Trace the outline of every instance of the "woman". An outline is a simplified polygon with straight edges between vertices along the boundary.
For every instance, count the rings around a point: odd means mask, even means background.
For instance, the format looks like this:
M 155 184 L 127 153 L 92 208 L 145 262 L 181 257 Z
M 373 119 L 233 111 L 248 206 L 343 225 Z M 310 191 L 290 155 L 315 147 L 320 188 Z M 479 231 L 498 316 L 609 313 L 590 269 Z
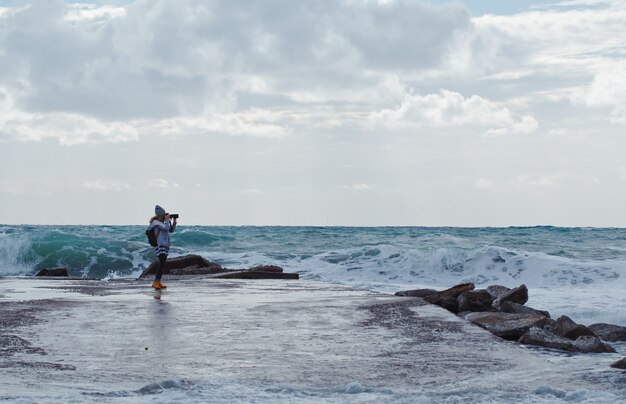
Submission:
M 170 216 L 163 208 L 156 204 L 155 211 L 155 216 L 150 219 L 150 223 L 148 230 L 153 229 L 157 237 L 157 245 L 154 249 L 159 260 L 159 265 L 152 287 L 156 289 L 166 289 L 165 285 L 161 283 L 161 278 L 165 269 L 170 246 L 170 240 L 169 233 L 175 230 L 177 222 L 177 217 L 173 218 L 173 224 L 170 220 Z

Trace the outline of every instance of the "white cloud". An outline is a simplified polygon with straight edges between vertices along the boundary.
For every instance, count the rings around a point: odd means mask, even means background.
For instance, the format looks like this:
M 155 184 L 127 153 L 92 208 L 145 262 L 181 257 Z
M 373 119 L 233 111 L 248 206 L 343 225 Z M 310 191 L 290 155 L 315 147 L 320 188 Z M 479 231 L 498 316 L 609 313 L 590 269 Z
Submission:
M 130 189 L 130 185 L 126 182 L 113 180 L 87 180 L 82 182 L 81 186 L 87 189 L 101 191 L 122 191 Z
M 611 110 L 611 122 L 616 123 L 626 123 L 626 62 L 621 62 L 612 65 L 596 75 L 591 83 L 587 86 L 576 91 L 572 96 L 573 103 L 581 103 L 593 107 L 609 107 Z
M 370 115 L 372 122 L 394 128 L 429 126 L 427 127 L 478 127 L 486 130 L 486 134 L 527 133 L 533 132 L 538 126 L 537 121 L 531 116 L 521 116 L 514 114 L 505 106 L 499 103 L 493 102 L 477 95 L 473 95 L 467 98 L 460 94 L 449 90 L 442 90 L 438 93 L 423 96 L 407 94 L 397 109 L 386 109 Z
M 366 183 L 353 183 L 355 184 L 347 185 L 343 185 L 339 188 L 346 190 L 355 191 L 368 191 L 373 189 L 375 188 L 371 185 Z
M 476 178 L 474 182 L 475 187 L 480 188 L 484 188 L 486 189 L 495 187 L 495 183 L 491 180 L 484 178 Z
M 147 181 L 146 185 L 153 188 L 172 189 L 179 189 L 181 188 L 179 184 L 160 178 L 154 178 Z
M 279 138 L 288 134 L 288 130 L 281 126 L 271 123 L 273 118 L 271 112 L 251 111 L 237 114 L 233 113 L 225 114 L 211 114 L 200 116 L 189 116 L 139 123 L 141 132 L 147 134 L 172 135 L 178 136 L 194 134 L 198 134 L 217 133 L 235 135 L 244 135 L 269 138 Z

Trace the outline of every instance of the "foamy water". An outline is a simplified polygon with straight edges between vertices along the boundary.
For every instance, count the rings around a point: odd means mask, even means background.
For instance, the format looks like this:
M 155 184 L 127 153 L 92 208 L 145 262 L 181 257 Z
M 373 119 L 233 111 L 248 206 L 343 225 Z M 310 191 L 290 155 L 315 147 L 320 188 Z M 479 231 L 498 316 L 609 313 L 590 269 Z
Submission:
M 556 315 L 565 314 L 582 323 L 607 322 L 626 325 L 626 301 L 623 291 L 626 286 L 626 229 L 563 228 L 547 227 L 513 228 L 430 228 L 408 227 L 369 228 L 319 227 L 209 227 L 187 226 L 183 224 L 172 236 L 172 255 L 198 254 L 227 267 L 238 268 L 266 264 L 278 265 L 289 271 L 300 273 L 302 278 L 337 283 L 365 289 L 392 293 L 399 290 L 426 287 L 444 288 L 462 282 L 474 282 L 478 287 L 497 284 L 513 287 L 525 283 L 530 289 L 530 305 L 551 311 Z M 145 238 L 143 226 L 6 226 L 0 226 L 0 275 L 31 275 L 43 267 L 69 267 L 71 275 L 102 279 L 137 277 L 155 257 Z
M 268 263 L 281 266 L 287 271 L 297 272 L 305 279 L 341 284 L 369 290 L 393 293 L 399 290 L 434 287 L 442 289 L 461 282 L 474 282 L 479 288 L 494 284 L 512 287 L 524 283 L 530 290 L 529 306 L 550 311 L 553 317 L 565 314 L 583 324 L 602 322 L 626 325 L 626 229 L 568 229 L 548 227 L 518 228 L 330 228 L 300 227 L 188 227 L 182 225 L 172 236 L 172 256 L 194 253 L 233 269 Z M 432 387 L 428 391 L 373 387 L 359 380 L 316 388 L 290 384 L 269 384 L 239 383 L 233 380 L 221 380 L 218 375 L 193 378 L 153 380 L 140 389 L 122 389 L 91 396 L 59 389 L 23 391 L 3 398 L 20 402 L 83 402 L 219 402 L 234 401 L 318 403 L 323 402 L 397 402 L 402 403 L 455 402 L 604 403 L 626 401 L 626 382 L 622 374 L 609 369 L 604 357 L 593 355 L 572 356 L 567 354 L 541 353 L 551 356 L 550 361 L 560 363 L 564 373 L 582 372 L 612 387 L 601 391 L 539 383 L 531 395 L 513 396 L 478 385 Z M 8 226 L 0 226 L 0 275 L 32 275 L 42 267 L 68 267 L 71 275 L 99 279 L 136 278 L 156 257 L 144 236 L 144 226 Z M 503 373 L 501 383 L 510 383 L 524 376 Z M 626 344 L 615 344 L 620 356 L 626 355 Z

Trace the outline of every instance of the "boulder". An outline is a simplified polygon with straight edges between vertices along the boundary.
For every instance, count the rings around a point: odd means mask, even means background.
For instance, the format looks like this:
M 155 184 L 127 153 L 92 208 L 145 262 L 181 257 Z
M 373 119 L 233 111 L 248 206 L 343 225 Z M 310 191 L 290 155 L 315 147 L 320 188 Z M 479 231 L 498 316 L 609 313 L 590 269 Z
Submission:
M 446 309 L 454 313 L 458 313 L 458 303 L 457 299 L 460 294 L 469 290 L 473 290 L 475 287 L 473 283 L 464 283 L 452 287 L 443 291 L 437 292 L 424 298 L 429 303 L 437 305 Z
M 503 312 L 519 314 L 535 314 L 542 315 L 550 319 L 550 313 L 547 311 L 539 310 L 510 301 L 505 301 L 500 305 L 499 310 Z
M 270 272 L 275 273 L 283 273 L 283 268 L 280 267 L 275 265 L 261 265 L 246 269 L 243 271 L 253 272 L 261 272 L 266 273 Z
M 519 342 L 526 345 L 540 346 L 553 349 L 557 349 L 572 352 L 580 352 L 580 350 L 573 341 L 559 336 L 543 329 L 536 327 L 531 327 L 525 334 L 520 337 Z
M 611 364 L 610 367 L 620 369 L 626 369 L 626 357 L 623 358 Z
M 613 347 L 606 343 L 602 341 L 597 337 L 593 336 L 584 335 L 577 338 L 573 343 L 579 348 L 581 352 L 590 353 L 616 353 L 616 351 Z
M 504 293 L 494 300 L 493 305 L 494 308 L 498 308 L 503 303 L 507 301 L 511 301 L 523 305 L 528 301 L 528 291 L 527 286 L 523 284 L 518 287 L 512 289 Z
M 414 290 L 400 291 L 395 293 L 396 296 L 417 297 L 424 298 L 424 297 L 432 295 L 438 292 L 437 290 L 431 289 L 416 289 L 418 290 Z
M 224 271 L 224 268 L 219 264 L 209 261 L 198 255 L 187 255 L 168 259 L 164 274 L 187 275 L 210 274 Z M 142 278 L 156 273 L 160 262 L 157 260 L 150 265 L 139 277 Z
M 572 319 L 566 316 L 560 316 L 556 321 L 554 328 L 554 333 L 558 335 L 572 340 L 577 340 L 580 336 L 585 336 L 598 337 L 595 333 L 587 327 L 583 325 L 575 323 Z
M 482 312 L 478 313 L 472 313 L 464 317 L 469 321 L 486 329 L 493 334 L 505 339 L 517 341 L 523 335 L 533 326 L 541 328 L 548 320 L 545 316 L 534 314 L 519 314 L 499 312 Z
M 66 268 L 44 268 L 38 272 L 35 276 L 46 276 L 63 277 L 67 277 L 69 276 L 68 269 Z
M 224 268 L 219 264 L 209 261 L 198 255 L 187 255 L 168 259 L 164 274 L 180 276 L 193 275 L 209 275 L 215 278 L 242 279 L 299 279 L 298 273 L 284 273 L 281 267 L 273 265 L 262 265 L 247 269 L 232 269 Z M 156 273 L 159 265 L 158 260 L 149 266 L 140 276 L 140 279 Z
M 288 273 L 272 271 L 264 272 L 266 271 L 259 271 L 245 270 L 243 271 L 232 271 L 228 272 L 218 273 L 212 276 L 212 278 L 231 279 L 299 279 L 299 274 L 295 273 Z
M 609 341 L 626 341 L 626 327 L 624 327 L 617 325 L 601 323 L 589 325 L 589 329 L 599 336 L 602 340 Z
M 491 305 L 493 301 L 493 297 L 491 295 L 488 291 L 484 289 L 478 290 L 472 290 L 464 292 L 459 295 L 457 299 L 458 305 L 458 311 L 467 311 L 476 312 L 489 311 L 493 311 Z
M 554 333 L 562 337 L 564 337 L 566 333 L 574 329 L 578 324 L 567 316 L 563 315 L 556 320 L 554 327 Z
M 504 286 L 498 285 L 494 285 L 487 287 L 486 291 L 487 290 L 490 293 L 494 300 L 498 299 L 501 296 L 505 293 L 511 290 L 510 288 Z

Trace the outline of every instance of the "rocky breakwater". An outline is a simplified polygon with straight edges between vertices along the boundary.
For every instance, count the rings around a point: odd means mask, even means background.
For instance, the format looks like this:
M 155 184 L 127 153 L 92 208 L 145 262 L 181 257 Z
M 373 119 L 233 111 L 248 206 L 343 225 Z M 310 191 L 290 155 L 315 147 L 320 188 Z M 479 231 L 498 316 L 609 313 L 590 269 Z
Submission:
M 439 292 L 430 288 L 397 292 L 396 296 L 416 297 L 442 307 L 504 339 L 519 342 L 526 345 L 532 345 L 571 352 L 586 353 L 613 353 L 617 351 L 606 341 L 626 341 L 626 327 L 601 323 L 588 326 L 578 324 L 565 315 L 553 320 L 549 312 L 526 306 L 528 299 L 528 288 L 523 284 L 515 288 L 510 288 L 498 285 L 489 286 L 485 289 L 476 289 L 473 283 L 464 283 Z M 617 368 L 623 368 L 626 358 L 611 365 Z
M 166 267 L 164 271 L 164 275 L 183 277 L 194 276 L 201 276 L 211 278 L 244 279 L 299 279 L 298 273 L 285 273 L 281 267 L 270 265 L 257 266 L 246 269 L 233 269 L 225 268 L 214 262 L 209 261 L 198 255 L 186 255 L 168 259 Z M 139 278 L 146 278 L 154 275 L 158 268 L 159 262 L 155 261 L 143 271 Z

